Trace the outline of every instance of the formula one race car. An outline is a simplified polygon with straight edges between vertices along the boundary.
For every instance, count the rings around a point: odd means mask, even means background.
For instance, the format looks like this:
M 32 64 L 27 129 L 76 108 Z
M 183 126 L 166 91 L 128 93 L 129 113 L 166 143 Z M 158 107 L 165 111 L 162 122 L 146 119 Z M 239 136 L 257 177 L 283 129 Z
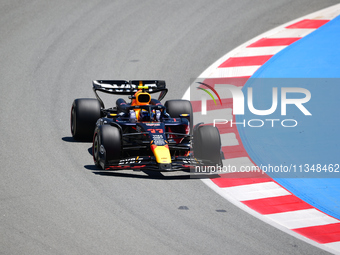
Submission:
M 182 170 L 199 165 L 222 166 L 223 154 L 221 150 L 221 141 L 218 129 L 212 126 L 205 126 L 200 123 L 193 128 L 193 113 L 190 101 L 184 100 L 167 100 L 163 106 L 160 102 L 165 96 L 168 90 L 164 81 L 145 80 L 141 81 L 107 80 L 94 80 L 93 87 L 96 98 L 90 99 L 86 98 L 74 100 L 71 112 L 71 130 L 74 140 L 93 140 L 93 158 L 96 165 L 100 168 L 107 170 L 132 169 L 140 169 L 145 168 L 150 170 L 167 171 Z M 127 103 L 123 98 L 116 99 L 116 107 L 105 108 L 103 101 L 98 95 L 97 91 L 111 94 L 122 95 L 128 95 L 131 102 Z M 158 99 L 152 99 L 150 94 L 159 93 Z

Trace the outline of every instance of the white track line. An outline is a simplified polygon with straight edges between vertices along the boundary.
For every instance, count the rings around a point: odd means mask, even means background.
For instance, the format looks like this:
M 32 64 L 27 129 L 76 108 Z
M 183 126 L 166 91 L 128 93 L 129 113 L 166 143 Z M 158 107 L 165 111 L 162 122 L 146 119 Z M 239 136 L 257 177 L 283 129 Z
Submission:
M 291 38 L 298 37 L 303 37 L 309 34 L 315 30 L 316 29 L 287 29 L 280 31 L 270 36 L 270 38 L 288 38 L 293 37 Z
M 209 75 L 206 77 L 213 78 L 217 78 L 236 77 L 241 77 L 250 76 L 255 73 L 255 71 L 261 66 L 239 66 L 241 67 L 236 67 L 218 68 L 216 69 L 211 71 L 211 72 L 206 74 Z
M 274 182 L 266 182 L 262 183 L 258 183 L 246 185 L 237 186 L 225 188 L 222 188 L 223 192 L 225 192 L 232 196 L 237 200 L 241 201 L 245 201 L 264 198 L 275 197 L 279 196 L 290 195 L 291 193 L 284 189 L 279 185 Z
M 241 166 L 245 167 L 246 166 L 254 166 L 254 165 L 250 160 L 248 157 L 239 157 L 237 158 L 232 158 L 223 160 L 223 166 L 227 166 L 225 167 L 231 166 L 235 166 L 237 170 L 240 170 Z
M 232 119 L 232 109 L 230 108 L 225 108 L 227 109 L 223 109 L 208 111 L 208 115 L 201 115 L 201 112 L 195 112 L 193 115 L 194 123 L 196 124 L 195 120 L 199 120 L 199 122 L 210 123 L 212 119 L 225 119 L 229 120 Z
M 313 208 L 314 209 L 310 209 L 294 211 L 279 213 L 268 215 L 265 216 L 268 217 L 268 218 L 290 229 L 293 229 L 306 227 L 324 225 L 333 223 L 337 223 L 340 221 L 327 215 Z
M 253 56 L 270 55 L 274 55 L 286 47 L 287 46 L 273 46 L 269 47 L 263 47 L 247 48 L 243 48 L 245 49 L 239 52 L 235 52 L 234 57 L 244 57 Z
M 221 134 L 220 136 L 222 141 L 224 141 L 223 145 L 226 146 L 232 146 L 239 145 L 239 143 L 237 139 L 236 138 L 236 134 L 234 133 L 224 133 L 226 134 Z

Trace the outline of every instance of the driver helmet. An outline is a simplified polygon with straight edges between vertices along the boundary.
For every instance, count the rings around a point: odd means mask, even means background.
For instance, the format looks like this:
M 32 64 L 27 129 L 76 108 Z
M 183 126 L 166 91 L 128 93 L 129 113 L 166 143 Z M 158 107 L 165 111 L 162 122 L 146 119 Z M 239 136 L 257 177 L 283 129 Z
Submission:
M 141 91 L 143 90 L 138 90 L 135 94 L 131 103 L 131 105 L 148 105 L 150 103 L 151 99 L 151 97 L 149 93 L 145 92 Z

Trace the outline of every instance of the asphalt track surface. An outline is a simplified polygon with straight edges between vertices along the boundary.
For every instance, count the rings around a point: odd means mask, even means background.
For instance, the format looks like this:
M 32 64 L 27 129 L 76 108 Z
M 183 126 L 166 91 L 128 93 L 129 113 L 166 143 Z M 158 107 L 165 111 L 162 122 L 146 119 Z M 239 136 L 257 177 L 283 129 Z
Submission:
M 186 173 L 164 173 L 123 171 L 117 172 L 100 172 L 95 169 L 89 150 L 92 144 L 75 142 L 70 136 L 69 125 L 70 109 L 73 99 L 83 97 L 93 97 L 91 83 L 92 79 L 165 79 L 170 89 L 168 99 L 181 98 L 189 83 L 218 58 L 242 43 L 274 27 L 299 17 L 337 3 L 339 1 L 269 1 L 100 1 L 4 1 L 0 2 L 0 65 L 1 89 L 0 98 L 1 166 L 0 189 L 0 254 L 323 254 L 323 251 L 278 230 L 245 213 L 212 191 L 199 180 L 190 178 Z

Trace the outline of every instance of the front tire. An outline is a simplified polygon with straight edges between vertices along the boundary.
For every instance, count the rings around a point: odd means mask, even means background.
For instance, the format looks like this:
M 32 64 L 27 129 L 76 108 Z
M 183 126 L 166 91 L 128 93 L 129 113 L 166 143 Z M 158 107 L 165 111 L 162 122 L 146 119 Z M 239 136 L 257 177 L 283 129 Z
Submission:
M 212 126 L 200 126 L 194 130 L 193 145 L 194 154 L 195 158 L 205 160 L 210 160 L 213 164 L 218 165 L 222 165 L 221 148 L 221 141 L 219 132 L 217 128 Z
M 121 156 L 122 142 L 120 131 L 117 127 L 112 126 L 108 125 L 104 125 L 96 128 L 94 134 L 92 150 L 93 150 L 93 157 L 95 165 L 103 169 L 109 165 L 110 161 L 119 160 Z
M 101 116 L 101 109 L 100 104 L 97 99 L 75 99 L 72 105 L 71 114 L 71 131 L 72 135 L 75 140 L 92 141 L 94 131 L 96 122 Z

